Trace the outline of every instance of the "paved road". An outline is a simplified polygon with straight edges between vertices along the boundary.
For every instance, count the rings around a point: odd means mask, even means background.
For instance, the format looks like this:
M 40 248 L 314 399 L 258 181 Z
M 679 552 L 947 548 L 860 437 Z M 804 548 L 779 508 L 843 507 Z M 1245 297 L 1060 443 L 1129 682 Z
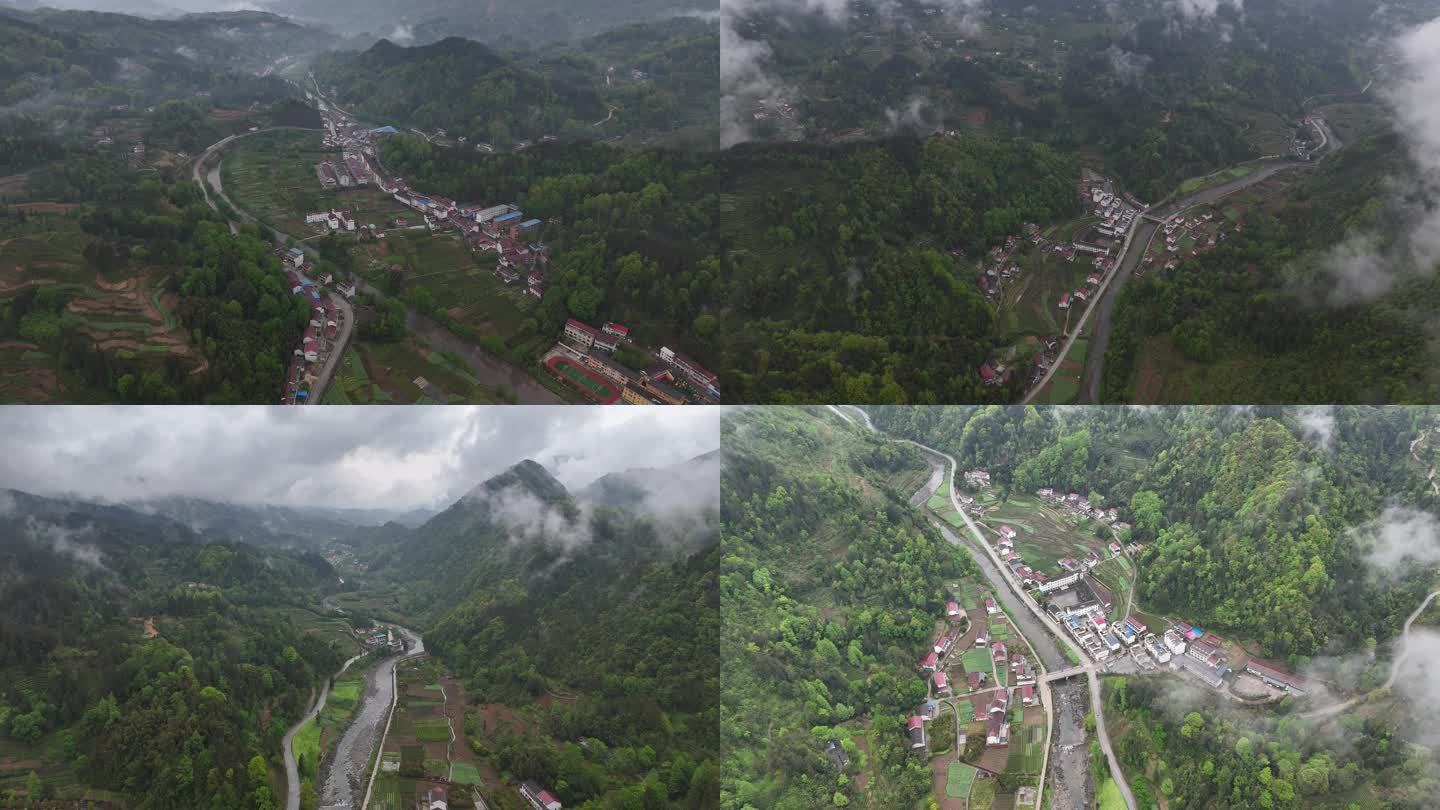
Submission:
M 1160 225 L 1142 217 L 1127 251 L 1114 272 L 1113 282 L 1089 306 L 1095 312 L 1097 319 L 1088 344 L 1085 366 L 1082 374 L 1077 404 L 1099 404 L 1105 356 L 1113 329 L 1112 313 L 1115 300 L 1141 261 Z M 1264 165 L 1247 176 L 1200 191 L 1145 213 L 1163 220 L 1198 206 L 1211 204 L 1263 181 L 1282 171 L 1315 165 L 1282 159 Z
M 1052 645 L 1058 640 L 1071 648 L 1090 684 L 1092 708 L 1096 718 L 1096 733 L 1115 780 L 1129 810 L 1138 810 L 1138 806 L 1112 746 L 1104 720 L 1099 680 L 1095 664 L 1033 600 L 1023 595 L 1023 588 L 1003 564 L 992 546 L 986 543 L 977 525 L 963 509 L 956 495 L 953 481 L 958 472 L 958 462 L 949 454 L 907 439 L 893 439 L 914 446 L 948 461 L 952 472 L 949 496 L 952 506 L 963 518 L 975 543 L 969 547 L 982 549 L 984 553 L 972 555 L 1008 608 L 1011 604 L 1006 598 L 1018 599 L 1024 607 L 1010 609 L 1010 613 L 1047 670 L 1063 669 L 1069 664 L 1057 648 L 1052 655 L 1058 655 L 1062 663 L 1054 664 L 1047 661 L 1046 644 Z M 867 428 L 878 433 L 864 410 L 851 405 L 847 410 L 861 415 Z M 1050 633 L 1030 629 L 1033 625 L 1021 617 L 1034 616 Z M 960 541 L 941 523 L 942 532 L 950 542 L 960 546 Z M 853 424 L 856 420 L 835 406 L 827 406 L 835 413 Z M 1048 682 L 1042 681 L 1042 694 L 1049 688 Z M 1044 776 L 1042 772 L 1040 783 L 1043 796 Z
M 301 240 L 262 223 L 228 197 L 223 187 L 219 161 L 214 165 L 202 181 L 200 167 L 216 152 L 238 139 L 266 132 L 280 130 L 321 131 L 299 127 L 271 127 L 255 131 L 230 136 L 210 146 L 195 162 L 192 168 L 192 177 L 200 187 L 207 203 L 219 213 L 219 208 L 211 197 L 211 192 L 226 203 L 244 222 L 255 224 L 270 234 L 277 244 L 297 246 L 313 259 L 319 259 L 318 251 Z M 355 324 L 353 307 L 343 296 L 327 293 L 326 298 L 343 313 L 335 339 L 331 343 L 332 348 L 327 354 L 320 373 L 305 404 L 319 404 L 333 379 L 335 372 L 345 353 L 343 348 L 348 346 Z M 238 230 L 236 222 L 230 221 L 230 227 L 233 233 Z
M 317 700 L 313 700 L 311 707 L 304 716 L 288 730 L 283 740 L 283 749 L 287 778 L 287 810 L 300 810 L 300 781 L 297 762 L 293 750 L 293 739 L 296 733 L 322 710 L 325 704 L 331 684 L 335 678 L 340 676 L 357 660 L 364 656 L 356 655 L 345 662 L 332 678 L 326 680 L 322 686 Z
M 1390 674 L 1386 681 L 1380 688 L 1391 689 L 1394 685 L 1411 652 L 1408 642 L 1408 637 L 1413 623 L 1437 597 L 1440 597 L 1440 590 L 1429 594 L 1408 618 L 1404 624 L 1398 653 L 1392 662 Z M 1366 695 L 1360 695 L 1341 703 L 1302 713 L 1297 716 L 1306 718 L 1331 716 L 1342 712 L 1359 702 L 1365 699 Z

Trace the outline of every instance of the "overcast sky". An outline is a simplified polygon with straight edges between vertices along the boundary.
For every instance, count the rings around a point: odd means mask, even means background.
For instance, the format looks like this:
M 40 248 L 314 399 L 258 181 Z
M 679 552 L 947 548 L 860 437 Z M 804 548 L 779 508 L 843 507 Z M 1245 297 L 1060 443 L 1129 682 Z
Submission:
M 279 407 L 0 406 L 0 488 L 114 500 L 180 495 L 246 503 L 394 509 L 441 506 L 458 498 L 478 483 L 529 457 L 548 467 L 569 489 L 580 488 L 605 473 L 636 467 L 660 467 L 719 448 L 719 407 L 531 406 Z

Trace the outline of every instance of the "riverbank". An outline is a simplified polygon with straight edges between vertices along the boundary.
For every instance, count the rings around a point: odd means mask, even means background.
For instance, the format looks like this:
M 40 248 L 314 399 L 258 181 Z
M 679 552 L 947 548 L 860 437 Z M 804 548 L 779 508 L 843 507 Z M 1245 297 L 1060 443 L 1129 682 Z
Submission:
M 395 699 L 394 678 L 395 668 L 401 661 L 424 653 L 423 639 L 413 631 L 396 625 L 396 629 L 406 641 L 406 652 L 384 659 L 367 673 L 363 690 L 353 719 L 340 738 L 333 754 L 323 765 L 317 781 L 320 805 L 358 808 L 362 806 L 367 770 L 383 738 L 383 729 L 389 718 Z

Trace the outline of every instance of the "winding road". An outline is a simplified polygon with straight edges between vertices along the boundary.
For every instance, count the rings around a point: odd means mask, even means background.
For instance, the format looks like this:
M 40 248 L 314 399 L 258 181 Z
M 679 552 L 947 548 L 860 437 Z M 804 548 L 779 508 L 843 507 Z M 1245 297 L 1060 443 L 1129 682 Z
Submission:
M 303 127 L 270 127 L 227 137 L 210 146 L 196 160 L 192 167 L 192 178 L 200 187 L 206 202 L 218 213 L 222 213 L 210 195 L 212 191 L 221 200 L 244 222 L 257 225 L 270 234 L 277 244 L 299 247 L 312 259 L 319 260 L 318 251 L 303 242 L 260 221 L 234 202 L 224 191 L 220 168 L 220 161 L 216 161 L 202 179 L 201 170 L 208 160 L 226 146 L 241 138 L 277 130 L 322 131 Z M 348 345 L 355 325 L 353 306 L 341 294 L 326 295 L 341 313 L 336 338 L 330 342 L 331 348 L 326 354 L 325 360 L 305 404 L 317 404 L 322 401 Z M 228 221 L 232 233 L 238 232 L 238 225 L 233 221 Z
M 360 654 L 347 660 L 341 668 L 323 684 L 317 700 L 313 700 L 311 707 L 301 719 L 289 729 L 283 739 L 283 752 L 287 778 L 287 810 L 300 810 L 300 790 L 301 786 L 297 763 L 293 749 L 293 738 L 304 725 L 317 716 L 324 707 L 332 682 L 364 655 Z
M 1172 202 L 1163 202 L 1143 212 L 1132 227 L 1122 248 L 1121 259 L 1102 281 L 1101 286 L 1064 341 L 1055 361 L 1021 399 L 1021 404 L 1030 404 L 1044 389 L 1059 369 L 1083 331 L 1084 326 L 1093 314 L 1096 320 L 1089 342 L 1076 402 L 1080 404 L 1099 403 L 1105 354 L 1112 334 L 1114 300 L 1140 264 L 1163 220 L 1198 206 L 1211 204 L 1289 169 L 1313 167 L 1316 163 L 1301 163 L 1285 158 L 1253 161 L 1261 167 L 1243 177 L 1201 190 Z M 1340 146 L 1337 138 L 1330 152 Z
M 959 503 L 954 486 L 954 477 L 958 472 L 958 462 L 948 454 L 911 440 L 891 438 L 891 440 L 911 445 L 948 461 L 952 472 L 948 496 L 954 509 L 961 515 L 974 541 L 967 546 L 973 551 L 977 546 L 984 551 L 984 555 L 972 554 L 982 571 L 990 580 L 1002 602 L 1009 606 L 1017 599 L 1029 611 L 1017 610 L 1010 617 L 1018 624 L 1046 670 L 1064 670 L 1067 660 L 1055 645 L 1057 639 L 1071 649 L 1089 683 L 1092 710 L 1096 718 L 1096 734 L 1110 767 L 1110 775 L 1115 781 L 1129 810 L 1139 809 L 1109 738 L 1103 714 L 1103 703 L 1097 671 L 1094 663 L 1035 602 L 1023 595 L 1023 587 L 1015 581 L 994 550 L 984 539 L 978 527 Z M 879 434 L 868 415 L 855 405 L 847 407 L 860 415 L 866 428 Z M 856 421 L 839 408 L 830 404 L 829 409 L 847 422 L 856 425 Z M 1049 687 L 1050 679 L 1042 679 L 1042 699 L 1050 707 Z M 942 533 L 951 544 L 962 545 L 959 539 L 942 524 Z M 1033 616 L 1049 633 L 1037 630 L 1032 622 L 1020 620 L 1022 616 Z M 1044 775 L 1042 771 L 1037 800 L 1038 807 L 1043 797 Z M 1047 715 L 1053 718 L 1053 711 L 1047 711 Z
M 1386 681 L 1380 688 L 1387 690 L 1393 688 L 1404 665 L 1407 661 L 1411 651 L 1409 647 L 1408 640 L 1412 625 L 1437 597 L 1440 597 L 1440 591 L 1430 592 L 1404 624 L 1398 653 L 1392 661 L 1390 673 Z M 1335 715 L 1368 698 L 1368 693 L 1359 695 L 1344 702 L 1298 714 L 1301 718 L 1317 718 Z

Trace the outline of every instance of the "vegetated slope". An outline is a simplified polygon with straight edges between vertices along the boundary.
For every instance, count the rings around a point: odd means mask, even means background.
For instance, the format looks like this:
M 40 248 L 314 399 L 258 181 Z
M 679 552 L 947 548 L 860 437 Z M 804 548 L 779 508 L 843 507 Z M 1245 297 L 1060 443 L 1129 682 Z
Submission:
M 1189 810 L 1219 806 L 1242 806 L 1248 802 L 1279 808 L 1337 808 L 1386 807 L 1398 810 L 1419 810 L 1432 806 L 1440 775 L 1432 749 L 1414 743 L 1401 732 L 1411 718 L 1405 704 L 1386 695 L 1329 727 L 1285 713 L 1284 703 L 1278 716 L 1239 707 L 1223 696 L 1162 677 L 1107 678 L 1105 719 L 1140 808 L 1157 808 L 1162 796 L 1170 808 Z
M 535 141 L 546 135 L 569 140 L 596 140 L 629 133 L 656 135 L 691 128 L 714 132 L 718 82 L 718 35 L 714 26 L 695 20 L 637 25 L 590 39 L 569 48 L 538 51 L 503 51 L 453 34 L 430 44 L 406 47 L 385 38 L 362 52 L 334 51 L 315 60 L 314 72 L 322 88 L 333 93 L 341 105 L 368 119 L 405 128 L 443 129 L 450 136 L 508 151 L 519 141 Z
M 1405 462 L 1408 442 L 1435 421 L 1432 409 L 1336 407 L 1317 415 L 1294 409 L 1263 408 L 1248 412 L 1226 408 L 1054 409 L 994 406 L 976 410 L 874 408 L 876 427 L 954 452 L 963 465 L 985 467 L 1004 492 L 1029 493 L 1043 485 L 1104 494 L 1110 503 L 1128 504 L 1133 540 L 1147 544 L 1138 559 L 1137 599 L 1146 611 L 1183 617 L 1222 635 L 1253 643 L 1254 650 L 1300 668 L 1317 654 L 1360 649 L 1368 640 L 1392 637 L 1433 578 L 1421 565 L 1382 575 L 1364 562 L 1371 534 L 1366 529 L 1390 503 L 1435 508 L 1419 467 Z M 1329 427 L 1323 437 L 1313 425 L 1316 418 Z
M 577 697 L 536 709 L 541 733 L 478 738 L 472 744 L 518 778 L 549 783 L 564 802 L 640 800 L 690 808 L 716 807 L 717 590 L 716 465 L 701 458 L 676 469 L 711 469 L 708 485 L 702 471 L 694 476 L 697 486 L 685 503 L 665 491 L 616 508 L 573 496 L 539 464 L 526 460 L 484 483 L 409 535 L 376 574 L 408 585 L 417 613 L 427 619 L 426 646 L 466 681 L 470 694 L 481 701 L 525 706 L 552 692 Z M 587 736 L 601 741 L 614 754 L 607 762 L 575 744 Z
M 357 510 L 336 510 L 284 507 L 260 504 L 235 504 L 181 496 L 133 500 L 127 506 L 165 516 L 196 531 L 225 533 L 237 541 L 251 544 L 319 548 L 331 542 L 350 539 L 358 526 L 377 525 L 392 514 L 379 511 L 354 514 Z
M 1014 396 L 1014 391 L 982 386 L 975 372 L 999 343 L 994 310 L 976 290 L 975 263 L 989 247 L 1029 222 L 1044 223 L 1077 211 L 1075 166 L 1043 145 L 965 135 L 827 147 L 808 145 L 746 145 L 726 151 L 722 158 L 723 259 L 717 348 L 729 398 L 741 402 L 974 402 Z
M 727 758 L 722 800 L 736 807 L 817 807 L 869 801 L 876 807 L 913 807 L 930 794 L 930 769 L 910 755 L 903 722 L 927 696 L 925 680 L 916 674 L 915 662 L 934 637 L 936 617 L 943 616 L 947 584 L 978 574 L 966 552 L 948 543 L 910 508 L 907 500 L 929 477 L 929 467 L 919 452 L 851 429 L 832 416 L 797 408 L 753 408 L 728 413 L 723 420 L 722 535 L 721 730 Z M 823 748 L 832 739 L 849 751 L 852 764 L 846 778 L 837 780 Z M 854 737 L 864 734 L 869 744 L 862 763 Z M 869 781 L 862 793 L 857 785 L 862 769 Z
M 273 805 L 269 767 L 279 765 L 279 739 L 287 724 L 301 714 L 319 677 L 337 668 L 343 656 L 329 645 L 301 632 L 267 608 L 302 602 L 311 589 L 334 579 L 333 569 L 319 556 L 276 553 L 199 535 L 167 519 L 120 508 L 42 498 L 0 490 L 0 612 L 7 618 L 0 639 L 0 726 L 7 734 L 6 751 L 19 761 L 34 760 L 38 781 L 26 779 L 29 769 L 7 773 L 0 786 L 40 790 L 27 798 L 113 797 L 142 808 L 244 808 Z
M 1329 252 L 1345 237 L 1374 232 L 1391 239 L 1403 217 L 1393 216 L 1389 206 L 1394 195 L 1388 178 L 1406 173 L 1397 135 L 1385 134 L 1352 142 L 1304 178 L 1286 203 L 1272 214 L 1258 207 L 1247 218 L 1244 231 L 1202 257 L 1185 260 L 1177 269 L 1135 280 L 1123 290 L 1115 306 L 1115 327 L 1105 366 L 1104 395 L 1107 401 L 1130 400 L 1142 366 L 1164 362 L 1162 374 L 1174 380 L 1162 390 L 1161 399 L 1195 402 L 1430 402 L 1440 394 L 1433 343 L 1420 337 L 1440 300 L 1440 278 L 1416 276 L 1375 301 L 1329 301 L 1335 282 Z M 1153 340 L 1168 334 L 1173 356 L 1161 361 Z

